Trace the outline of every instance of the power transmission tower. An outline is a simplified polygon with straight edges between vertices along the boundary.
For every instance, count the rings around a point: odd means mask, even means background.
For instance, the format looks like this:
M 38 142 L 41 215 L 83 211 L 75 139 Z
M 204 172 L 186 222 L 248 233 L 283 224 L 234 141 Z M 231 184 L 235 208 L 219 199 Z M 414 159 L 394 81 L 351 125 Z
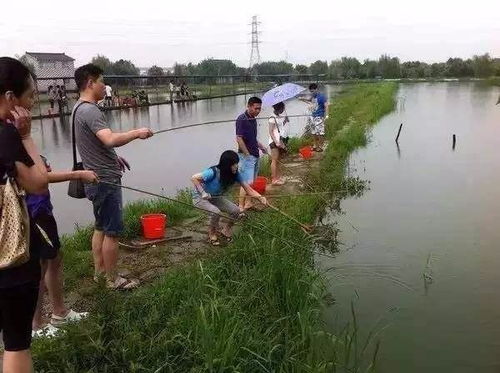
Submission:
M 260 58 L 259 43 L 260 45 L 259 36 L 260 32 L 258 30 L 258 25 L 261 23 L 257 21 L 257 16 L 253 16 L 251 26 L 252 26 L 251 39 L 251 50 L 249 68 L 250 72 L 252 72 L 253 68 L 254 65 L 260 63 Z

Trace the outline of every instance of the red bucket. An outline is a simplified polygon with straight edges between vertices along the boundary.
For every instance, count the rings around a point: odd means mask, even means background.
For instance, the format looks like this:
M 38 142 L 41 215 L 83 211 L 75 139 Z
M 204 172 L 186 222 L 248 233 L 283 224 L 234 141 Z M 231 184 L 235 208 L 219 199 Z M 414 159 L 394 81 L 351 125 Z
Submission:
M 251 184 L 252 189 L 253 189 L 262 195 L 265 194 L 267 184 L 267 180 L 266 177 L 259 176 L 255 179 L 254 183 Z
M 299 149 L 299 151 L 300 155 L 305 159 L 309 159 L 313 157 L 313 151 L 311 146 L 306 146 Z
M 165 237 L 166 227 L 166 214 L 147 214 L 140 217 L 143 230 L 143 234 L 144 238 L 149 239 L 160 239 Z

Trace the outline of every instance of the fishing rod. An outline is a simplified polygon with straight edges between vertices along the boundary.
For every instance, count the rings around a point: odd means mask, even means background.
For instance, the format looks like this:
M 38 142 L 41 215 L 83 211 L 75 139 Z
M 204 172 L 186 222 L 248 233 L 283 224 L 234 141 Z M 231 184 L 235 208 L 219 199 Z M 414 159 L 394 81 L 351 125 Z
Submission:
M 271 194 L 266 195 L 264 196 L 268 199 L 277 198 L 288 198 L 306 196 L 323 195 L 327 195 L 336 193 L 349 192 L 348 190 L 340 190 L 336 191 L 325 191 L 321 192 L 301 193 L 279 194 Z M 211 200 L 212 199 L 226 198 L 226 196 L 211 196 Z
M 229 220 L 234 223 L 239 220 L 228 216 L 224 214 L 215 213 L 200 207 L 181 201 L 154 193 L 135 188 L 113 183 L 103 181 L 102 183 L 119 187 L 141 193 L 150 195 L 159 198 L 163 198 L 173 202 L 176 202 L 189 207 L 192 207 L 203 212 L 217 215 L 221 217 Z M 269 207 L 278 212 L 292 221 L 299 225 L 308 235 L 312 228 L 303 224 L 296 219 L 272 205 L 268 204 Z M 251 198 L 256 198 L 255 196 Z
M 99 183 L 133 191 L 166 200 L 183 205 L 190 208 L 195 209 L 210 215 L 216 215 L 223 218 L 233 222 L 236 225 L 243 225 L 239 220 L 220 213 L 216 213 L 202 208 L 189 203 L 185 202 L 159 194 L 136 188 L 119 184 L 103 181 L 99 181 Z M 263 226 L 261 227 L 246 221 L 246 224 L 279 240 L 291 247 L 302 248 L 301 246 L 293 242 L 289 242 L 289 241 L 283 238 L 268 230 Z M 318 255 L 322 255 L 324 256 L 331 257 L 333 256 L 313 250 L 312 251 Z
M 202 122 L 187 125 L 183 126 L 160 130 L 153 132 L 153 135 L 164 133 L 177 130 L 191 128 L 205 125 L 209 125 L 227 123 L 232 123 L 236 122 L 236 119 L 228 119 L 226 120 L 221 120 Z M 288 118 L 299 118 L 310 117 L 310 115 L 301 114 L 303 115 L 301 115 L 297 114 L 295 115 L 288 115 Z M 259 118 L 251 118 L 253 119 L 246 118 L 247 121 L 254 120 L 259 120 L 257 121 L 265 120 L 269 120 L 269 118 L 267 117 L 263 117 Z
M 294 176 L 296 175 L 292 174 L 292 170 L 290 170 L 285 166 L 287 165 L 278 159 L 277 162 L 282 166 L 282 170 L 285 170 L 289 175 Z M 310 184 L 302 177 L 301 176 L 302 181 L 307 188 L 313 190 L 314 190 L 314 187 Z M 359 229 L 350 222 L 347 218 L 343 217 L 343 218 L 355 231 L 359 233 Z M 326 204 L 324 205 L 328 205 L 329 201 L 324 197 L 321 195 L 324 193 L 319 193 L 321 200 Z

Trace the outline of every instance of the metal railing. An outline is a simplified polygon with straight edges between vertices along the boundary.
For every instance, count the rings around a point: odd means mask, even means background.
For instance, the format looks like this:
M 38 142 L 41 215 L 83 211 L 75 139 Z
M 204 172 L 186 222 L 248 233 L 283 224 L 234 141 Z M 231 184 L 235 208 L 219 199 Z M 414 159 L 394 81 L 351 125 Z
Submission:
M 133 107 L 164 104 L 230 96 L 258 94 L 271 88 L 275 85 L 287 82 L 293 82 L 305 84 L 312 82 L 318 82 L 326 80 L 324 75 L 298 74 L 282 74 L 278 75 L 262 75 L 258 76 L 242 75 L 228 75 L 210 76 L 206 75 L 172 76 L 133 76 L 113 75 L 105 76 L 105 83 L 112 87 L 112 99 L 104 100 L 101 104 L 105 110 L 117 110 Z M 36 79 L 38 98 L 33 113 L 34 117 L 46 117 L 64 115 L 69 115 L 71 109 L 78 98 L 74 77 L 44 77 Z M 64 93 L 48 96 L 49 85 L 60 91 L 64 86 Z

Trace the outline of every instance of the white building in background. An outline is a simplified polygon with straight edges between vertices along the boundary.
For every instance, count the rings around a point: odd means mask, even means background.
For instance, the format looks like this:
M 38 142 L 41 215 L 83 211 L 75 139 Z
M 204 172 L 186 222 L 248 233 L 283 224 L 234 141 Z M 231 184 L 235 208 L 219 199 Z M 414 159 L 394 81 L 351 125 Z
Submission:
M 24 57 L 29 64 L 33 65 L 37 79 L 38 90 L 42 92 L 47 91 L 49 85 L 62 85 L 64 84 L 67 90 L 72 90 L 76 89 L 74 78 L 75 68 L 74 63 L 74 59 L 64 53 L 48 53 L 26 52 Z M 52 78 L 47 80 L 42 78 Z
M 174 68 L 172 67 L 162 67 L 162 69 L 165 75 L 173 75 L 174 71 Z M 138 67 L 139 71 L 139 74 L 142 76 L 146 76 L 150 67 Z

